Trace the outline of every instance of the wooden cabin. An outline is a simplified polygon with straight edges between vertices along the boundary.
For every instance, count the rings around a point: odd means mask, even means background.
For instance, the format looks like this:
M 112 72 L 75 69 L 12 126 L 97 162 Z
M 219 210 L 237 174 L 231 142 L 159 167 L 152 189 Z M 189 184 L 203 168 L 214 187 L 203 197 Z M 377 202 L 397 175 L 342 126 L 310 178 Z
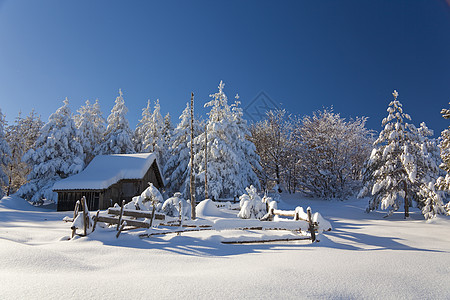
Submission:
M 158 189 L 164 187 L 164 181 L 154 153 L 139 153 L 136 154 L 98 155 L 91 162 L 82 172 L 57 182 L 56 182 L 52 190 L 58 194 L 57 210 L 61 211 L 74 210 L 76 201 L 85 196 L 87 201 L 89 210 L 105 209 L 112 206 L 116 203 L 120 204 L 122 200 L 131 201 L 132 197 L 139 195 L 147 188 L 150 182 Z

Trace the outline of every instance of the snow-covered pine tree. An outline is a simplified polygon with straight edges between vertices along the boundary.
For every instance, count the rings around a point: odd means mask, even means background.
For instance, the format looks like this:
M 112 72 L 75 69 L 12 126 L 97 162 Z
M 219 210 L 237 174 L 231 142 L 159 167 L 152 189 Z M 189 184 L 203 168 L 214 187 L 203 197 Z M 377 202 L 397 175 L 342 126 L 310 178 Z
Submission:
M 442 162 L 439 167 L 446 172 L 445 179 L 444 177 L 440 177 L 437 184 L 439 189 L 445 191 L 450 191 L 450 126 L 441 132 L 440 151 L 440 155 Z M 450 119 L 450 109 L 442 109 L 441 111 L 442 117 L 446 119 Z
M 49 117 L 49 121 L 43 126 L 40 136 L 36 141 L 33 149 L 31 149 L 24 155 L 23 160 L 33 167 L 28 177 L 29 182 L 22 186 L 18 192 L 20 196 L 33 202 L 39 202 L 44 198 L 51 200 L 56 200 L 56 193 L 52 193 L 52 188 L 55 181 L 62 179 L 79 172 L 83 169 L 84 163 L 83 149 L 79 141 L 79 134 L 72 117 L 67 97 L 64 101 L 64 105 Z
M 441 190 L 446 192 L 450 192 L 450 126 L 441 132 L 440 149 L 440 155 L 442 162 L 439 167 L 446 172 L 445 177 L 441 176 L 438 178 L 436 186 Z M 450 119 L 450 109 L 442 109 L 441 111 L 442 117 L 446 119 Z M 448 214 L 450 215 L 450 202 L 445 205 Z
M 164 138 L 163 134 L 164 126 L 164 122 L 160 110 L 160 106 L 158 98 L 155 103 L 153 111 L 150 122 L 149 131 L 146 132 L 144 143 L 146 151 L 152 152 L 156 154 L 161 165 L 163 166 L 166 162 L 164 160 L 166 156 L 166 147 Z
M 180 191 L 185 198 L 189 198 L 189 183 L 190 169 L 189 165 L 190 159 L 190 107 L 188 102 L 185 108 L 179 118 L 180 121 L 173 131 L 169 144 L 169 158 L 164 167 L 164 175 L 167 180 L 166 191 L 170 194 Z M 202 132 L 201 125 L 198 120 L 194 120 L 194 136 L 198 136 Z M 195 145 L 195 154 L 198 149 L 198 145 Z
M 417 203 L 418 207 L 420 208 L 426 220 L 434 217 L 438 214 L 444 213 L 443 197 L 442 192 L 437 191 L 435 187 L 437 179 L 439 175 L 439 168 L 440 160 L 438 150 L 435 139 L 431 139 L 428 137 L 433 135 L 433 131 L 428 128 L 423 121 L 418 129 L 412 128 L 414 135 L 412 140 L 410 153 L 414 156 L 415 167 L 407 168 L 407 171 L 411 170 L 415 174 L 408 174 L 416 177 L 410 183 L 413 198 Z
M 194 162 L 196 167 L 196 194 L 204 196 L 205 183 L 205 134 L 207 134 L 207 156 L 208 160 L 207 164 L 208 172 L 208 195 L 213 198 L 226 197 L 233 197 L 242 194 L 247 186 L 252 184 L 259 186 L 259 183 L 250 163 L 254 163 L 258 169 L 257 160 L 251 142 L 247 141 L 245 136 L 247 132 L 245 123 L 242 118 L 242 111 L 237 106 L 233 106 L 234 112 L 227 102 L 228 100 L 224 90 L 224 84 L 221 80 L 219 84 L 217 93 L 209 96 L 213 99 L 204 105 L 211 108 L 206 126 L 206 132 L 198 136 L 194 141 L 202 150 L 195 154 Z M 243 147 L 250 147 L 244 151 Z
M 259 179 L 255 171 L 261 172 L 262 168 L 260 164 L 260 158 L 256 152 L 256 148 L 251 139 L 251 133 L 247 124 L 247 122 L 243 117 L 243 111 L 238 100 L 240 96 L 236 95 L 236 99 L 235 103 L 231 105 L 231 125 L 234 130 L 230 130 L 230 133 L 234 135 L 231 140 L 234 144 L 233 149 L 234 147 L 239 158 L 237 162 L 239 166 L 238 176 L 232 179 L 242 192 L 248 187 L 253 186 L 258 190 L 260 189 L 260 184 Z M 239 196 L 242 193 L 238 193 Z
M 78 129 L 80 133 L 80 142 L 83 148 L 85 155 L 85 166 L 87 166 L 90 162 L 97 154 L 99 147 L 102 142 L 105 131 L 105 121 L 102 114 L 98 100 L 96 100 L 95 104 L 91 105 L 88 99 L 84 105 L 78 110 L 78 114 L 74 116 L 75 125 Z
M 434 190 L 433 173 L 436 169 L 432 160 L 426 151 L 426 142 L 424 138 L 426 128 L 422 127 L 422 137 L 414 125 L 405 122 L 404 119 L 411 120 L 410 115 L 403 113 L 402 104 L 397 100 L 398 94 L 396 90 L 393 93 L 394 99 L 389 105 L 387 110 L 389 114 L 381 123 L 384 127 L 374 144 L 374 148 L 367 164 L 366 183 L 359 196 L 363 196 L 370 192 L 372 197 L 369 202 L 368 211 L 376 209 L 381 205 L 381 209 L 391 208 L 390 213 L 399 208 L 401 200 L 403 199 L 405 210 L 405 218 L 409 217 L 409 206 L 413 200 L 423 204 L 423 214 L 427 219 L 440 211 L 439 196 Z
M 151 103 L 149 99 L 146 107 L 142 109 L 142 116 L 137 125 L 134 134 L 133 140 L 135 145 L 135 149 L 137 153 L 139 153 L 146 152 L 145 145 L 144 146 L 145 141 L 145 137 L 150 129 L 151 119 L 152 116 Z
M 142 116 L 135 131 L 134 139 L 136 146 L 136 150 L 139 152 L 151 152 L 156 154 L 159 162 L 162 165 L 164 165 L 166 156 L 166 147 L 165 138 L 163 134 L 164 130 L 164 122 L 160 112 L 160 107 L 159 100 L 156 101 L 152 113 L 150 105 L 150 99 L 147 104 L 147 107 L 143 109 Z
M 119 88 L 119 96 L 116 98 L 114 107 L 112 109 L 110 114 L 107 119 L 107 128 L 105 132 L 103 141 L 99 147 L 98 154 L 124 154 L 135 153 L 135 152 L 132 140 L 133 134 L 129 126 L 129 122 L 126 118 L 126 113 L 129 111 L 125 105 L 122 92 Z
M 171 118 L 170 113 L 167 113 L 164 118 L 164 125 L 162 133 L 165 147 L 163 161 L 166 163 L 170 156 L 169 146 L 170 148 L 171 137 L 174 129 L 172 124 L 171 122 Z
M 4 193 L 4 189 L 6 189 L 8 185 L 7 167 L 10 163 L 10 159 L 11 153 L 9 145 L 6 138 L 4 129 L 7 125 L 4 116 L 0 109 L 0 198 L 2 198 Z

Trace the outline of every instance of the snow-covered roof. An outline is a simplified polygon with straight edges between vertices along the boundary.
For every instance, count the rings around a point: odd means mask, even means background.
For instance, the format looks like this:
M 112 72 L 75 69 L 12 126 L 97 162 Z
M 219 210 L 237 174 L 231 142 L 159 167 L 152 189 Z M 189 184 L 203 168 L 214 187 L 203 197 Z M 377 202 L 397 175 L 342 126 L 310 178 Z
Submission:
M 104 155 L 96 156 L 86 168 L 82 172 L 57 182 L 53 185 L 53 190 L 63 190 L 92 189 L 94 190 L 105 189 L 122 179 L 142 179 L 156 158 L 155 154 L 151 153 L 139 153 L 137 154 L 126 154 Z

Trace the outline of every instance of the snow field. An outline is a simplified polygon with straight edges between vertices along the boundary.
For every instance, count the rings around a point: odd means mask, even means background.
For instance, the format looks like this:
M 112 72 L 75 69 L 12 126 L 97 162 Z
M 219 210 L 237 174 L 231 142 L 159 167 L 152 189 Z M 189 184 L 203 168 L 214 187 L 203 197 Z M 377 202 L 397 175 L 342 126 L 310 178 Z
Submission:
M 383 220 L 383 213 L 363 213 L 367 200 L 331 201 L 298 200 L 293 196 L 284 198 L 279 209 L 291 209 L 298 205 L 311 207 L 313 212 L 319 212 L 332 223 L 333 231 L 319 234 L 320 243 L 312 244 L 308 241 L 234 245 L 220 244 L 221 240 L 244 236 L 284 236 L 292 233 L 284 231 L 251 232 L 226 230 L 184 233 L 179 236 L 173 234 L 140 239 L 137 231 L 124 231 L 117 240 L 113 231 L 99 230 L 87 237 L 80 237 L 70 241 L 64 239 L 70 235 L 70 224 L 60 221 L 68 213 L 52 212 L 31 207 L 26 210 L 18 210 L 15 205 L 25 209 L 27 204 L 16 198 L 4 198 L 0 203 L 0 299 L 31 299 L 98 298 L 171 299 L 175 298 L 192 299 L 266 299 L 270 298 L 285 299 L 299 298 L 356 299 L 446 299 L 450 293 L 450 219 L 445 217 L 426 222 L 417 210 L 413 210 L 411 220 L 403 220 L 401 212 Z

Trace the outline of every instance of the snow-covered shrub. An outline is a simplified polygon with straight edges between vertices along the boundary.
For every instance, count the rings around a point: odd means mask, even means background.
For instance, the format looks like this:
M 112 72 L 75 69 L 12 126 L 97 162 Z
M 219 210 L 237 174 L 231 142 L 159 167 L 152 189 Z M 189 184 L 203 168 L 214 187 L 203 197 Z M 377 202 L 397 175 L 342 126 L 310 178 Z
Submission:
M 191 210 L 190 201 L 186 201 L 186 200 L 182 198 L 182 194 L 178 192 L 174 194 L 174 196 L 168 199 L 164 202 L 162 206 L 161 211 L 165 213 L 166 215 L 174 217 L 178 217 L 181 215 L 180 214 L 185 217 L 190 217 Z M 181 203 L 181 208 L 180 206 Z
M 262 198 L 262 202 L 265 203 L 268 212 L 269 212 L 273 209 L 277 209 L 277 203 L 273 198 L 266 195 Z
M 293 138 L 296 145 L 293 151 L 298 151 L 295 173 L 296 182 L 292 183 L 304 193 L 310 196 L 329 199 L 334 198 L 342 199 L 354 194 L 361 187 L 361 170 L 371 151 L 372 133 L 365 127 L 366 117 L 346 120 L 332 110 L 317 111 L 311 116 L 306 116 L 293 127 Z
M 244 219 L 256 218 L 260 219 L 267 213 L 266 208 L 266 204 L 257 193 L 256 187 L 252 186 L 246 188 L 247 194 L 243 194 L 243 195 L 239 197 L 240 201 L 240 211 L 237 216 Z
M 161 210 L 163 201 L 163 197 L 157 188 L 153 186 L 153 184 L 149 182 L 149 187 L 141 193 L 141 195 L 133 197 L 131 202 L 127 203 L 124 208 L 132 210 L 144 210 L 149 211 L 153 209 L 153 203 L 157 211 Z
M 445 211 L 446 209 L 446 213 L 449 217 L 450 215 L 450 202 L 448 202 L 444 207 Z

